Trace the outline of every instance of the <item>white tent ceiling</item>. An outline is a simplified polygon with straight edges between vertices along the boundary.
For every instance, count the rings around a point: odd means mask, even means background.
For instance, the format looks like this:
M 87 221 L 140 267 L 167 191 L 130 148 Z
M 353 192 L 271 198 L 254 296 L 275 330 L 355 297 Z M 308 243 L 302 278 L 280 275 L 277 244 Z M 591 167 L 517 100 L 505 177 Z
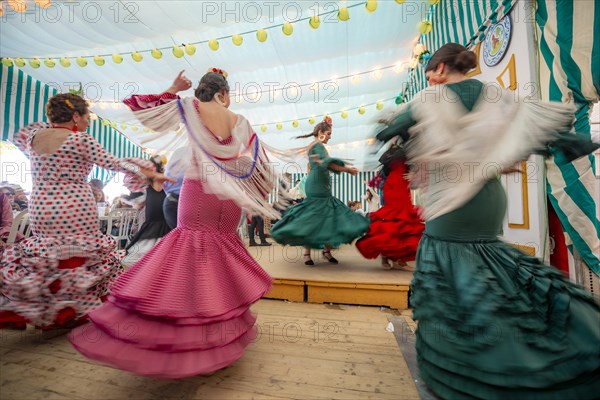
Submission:
M 377 113 L 374 103 L 385 100 L 385 106 L 392 106 L 407 77 L 407 69 L 396 66 L 408 62 L 418 35 L 417 24 L 425 18 L 429 5 L 427 1 L 408 1 L 401 4 L 393 0 L 379 1 L 374 12 L 368 13 L 363 2 L 299 1 L 273 1 L 255 2 L 159 1 L 149 0 L 134 2 L 115 1 L 54 1 L 49 9 L 41 9 L 28 0 L 28 12 L 21 14 L 14 13 L 3 1 L 4 15 L 0 19 L 0 56 L 5 57 L 39 57 L 43 64 L 37 70 L 28 65 L 22 69 L 36 79 L 65 89 L 70 83 L 82 82 L 87 99 L 96 100 L 93 111 L 104 118 L 118 121 L 119 112 L 112 103 L 135 93 L 157 93 L 167 88 L 176 74 L 182 69 L 196 82 L 212 66 L 228 71 L 232 92 L 237 93 L 230 109 L 247 117 L 264 140 L 273 146 L 283 148 L 299 146 L 308 143 L 289 139 L 313 130 L 306 118 L 314 116 L 318 122 L 325 113 L 331 113 L 334 124 L 332 155 L 355 159 L 360 166 L 365 150 L 360 141 L 372 135 L 374 118 Z M 198 44 L 195 55 L 175 58 L 170 46 L 203 41 L 219 37 L 219 51 L 212 51 L 205 42 Z M 105 66 L 97 66 L 90 57 L 86 67 L 79 67 L 74 58 L 69 69 L 59 65 L 59 57 L 107 55 Z M 307 20 L 298 20 L 331 11 L 335 12 L 320 17 L 321 23 L 318 29 L 312 29 Z M 350 20 L 344 22 L 337 20 L 337 8 L 349 6 Z M 272 27 L 264 44 L 257 40 L 255 30 Z M 293 35 L 286 36 L 279 25 L 287 21 L 293 22 Z M 154 60 L 148 50 L 164 47 L 162 59 Z M 293 86 L 299 90 L 296 96 L 291 88 L 283 96 L 281 90 L 274 95 L 268 90 Z M 242 33 L 243 45 L 235 46 L 229 36 Z M 117 66 L 109 56 L 115 53 L 123 54 L 124 61 Z M 144 58 L 137 64 L 127 52 L 140 51 Z M 48 69 L 42 62 L 47 58 L 54 58 L 57 66 Z M 366 73 L 354 78 L 332 79 L 371 71 L 381 68 L 379 72 Z M 348 108 L 348 118 L 343 120 L 338 112 Z M 362 105 L 368 105 L 363 116 L 355 108 Z M 261 133 L 260 124 L 268 124 L 267 133 Z M 294 119 L 299 119 L 298 129 L 291 126 Z M 281 121 L 284 129 L 275 128 Z M 262 92 L 258 101 L 255 93 Z M 153 142 L 155 148 L 162 142 Z

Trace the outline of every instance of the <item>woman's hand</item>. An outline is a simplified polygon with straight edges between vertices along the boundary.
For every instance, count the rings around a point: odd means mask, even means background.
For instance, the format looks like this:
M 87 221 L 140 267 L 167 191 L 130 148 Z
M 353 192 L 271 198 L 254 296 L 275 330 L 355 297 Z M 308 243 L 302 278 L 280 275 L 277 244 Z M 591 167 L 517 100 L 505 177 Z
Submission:
M 178 181 L 165 175 L 160 173 L 157 174 L 155 174 L 153 178 L 151 178 L 153 181 L 154 182 L 163 184 L 165 182 L 169 182 L 174 184 Z
M 192 87 L 192 82 L 185 76 L 184 75 L 184 71 L 186 70 L 182 70 L 178 75 L 173 82 L 171 86 L 166 92 L 174 94 L 178 93 L 178 92 L 186 90 Z
M 354 167 L 351 167 L 346 169 L 346 172 L 352 175 L 352 176 L 356 176 L 358 172 L 358 169 Z

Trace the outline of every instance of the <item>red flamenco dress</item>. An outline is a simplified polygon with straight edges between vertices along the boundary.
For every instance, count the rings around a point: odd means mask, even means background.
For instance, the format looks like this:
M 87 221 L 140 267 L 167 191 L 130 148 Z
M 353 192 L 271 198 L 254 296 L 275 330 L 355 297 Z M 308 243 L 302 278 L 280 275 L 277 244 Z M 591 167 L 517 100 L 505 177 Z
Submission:
M 417 209 L 412 204 L 409 185 L 404 176 L 406 172 L 406 165 L 403 161 L 397 160 L 390 163 L 389 174 L 384 184 L 383 193 L 385 205 L 375 212 L 367 214 L 371 221 L 368 233 L 356 242 L 357 248 L 365 258 L 374 259 L 381 255 L 393 261 L 411 261 L 415 260 L 418 245 L 424 230 L 424 224 Z

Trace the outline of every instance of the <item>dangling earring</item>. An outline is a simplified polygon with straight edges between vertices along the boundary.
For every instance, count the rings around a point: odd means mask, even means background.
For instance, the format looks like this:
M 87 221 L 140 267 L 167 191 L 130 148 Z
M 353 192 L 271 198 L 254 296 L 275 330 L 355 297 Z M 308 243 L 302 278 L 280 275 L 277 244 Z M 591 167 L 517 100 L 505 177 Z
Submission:
M 77 122 L 74 121 L 74 126 L 71 128 L 73 132 L 78 132 L 78 126 Z
M 325 139 L 325 135 L 319 135 L 318 138 L 319 141 L 323 142 Z

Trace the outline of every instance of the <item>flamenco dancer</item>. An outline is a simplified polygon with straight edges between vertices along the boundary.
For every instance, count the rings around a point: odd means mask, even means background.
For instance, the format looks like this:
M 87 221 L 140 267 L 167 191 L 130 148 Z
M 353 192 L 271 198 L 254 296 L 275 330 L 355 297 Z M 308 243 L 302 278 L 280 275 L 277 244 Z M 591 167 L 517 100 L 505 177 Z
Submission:
M 416 347 L 420 376 L 437 395 L 445 399 L 470 398 L 493 399 L 594 399 L 600 392 L 600 308 L 589 293 L 565 279 L 560 271 L 498 239 L 506 209 L 506 197 L 493 165 L 505 170 L 534 153 L 547 153 L 550 145 L 569 160 L 589 154 L 598 146 L 582 135 L 569 134 L 574 120 L 573 107 L 559 103 L 516 101 L 513 93 L 503 92 L 499 101 L 489 102 L 481 95 L 484 83 L 464 75 L 478 64 L 476 55 L 459 44 L 449 43 L 436 50 L 425 69 L 430 86 L 417 95 L 388 122 L 389 126 L 376 136 L 384 142 L 398 136 L 405 140 L 409 162 L 421 167 L 428 175 L 416 177 L 424 182 L 426 228 L 418 249 L 416 269 L 411 286 L 414 317 L 418 322 Z M 460 179 L 442 179 L 449 166 L 461 167 Z M 450 90 L 456 96 L 438 96 Z
M 188 154 L 177 161 L 184 169 L 184 180 L 180 195 L 177 226 L 113 285 L 107 303 L 89 315 L 92 323 L 75 329 L 69 337 L 74 347 L 86 357 L 141 375 L 173 379 L 210 373 L 225 367 L 239 359 L 255 336 L 255 317 L 248 309 L 271 288 L 272 279 L 247 252 L 236 231 L 242 208 L 252 213 L 277 218 L 281 215 L 268 202 L 267 198 L 278 182 L 278 176 L 270 167 L 263 147 L 246 119 L 229 111 L 229 86 L 224 71 L 214 69 L 204 75 L 195 91 L 195 97 L 179 98 L 176 93 L 191 88 L 191 81 L 181 72 L 168 90 L 159 95 L 143 95 L 130 97 L 125 102 L 143 124 L 159 132 L 173 132 L 183 123 L 189 141 Z M 121 331 L 112 330 L 114 326 L 123 327 Z M 279 194 L 287 193 L 280 187 Z
M 122 262 L 125 267 L 129 267 L 138 261 L 168 233 L 172 230 L 167 223 L 163 209 L 166 194 L 161 181 L 149 180 L 145 192 L 144 222 L 126 247 L 126 255 L 123 259 Z M 150 159 L 155 170 L 159 173 L 164 173 L 164 168 L 161 156 L 156 155 Z
M 414 270 L 405 262 L 415 260 L 418 245 L 424 230 L 424 224 L 417 210 L 412 203 L 408 181 L 404 177 L 407 172 L 407 168 L 405 163 L 406 155 L 403 147 L 394 143 L 379 160 L 382 164 L 382 174 L 386 177 L 383 188 L 385 203 L 380 209 L 368 215 L 371 222 L 368 233 L 356 242 L 356 247 L 365 258 L 373 259 L 381 255 L 381 262 L 384 269 Z
M 331 255 L 331 249 L 342 244 L 348 243 L 367 232 L 369 223 L 367 219 L 355 213 L 340 200 L 332 196 L 330 172 L 339 173 L 344 172 L 355 176 L 358 172 L 356 168 L 346 166 L 342 160 L 330 157 L 325 147 L 331 137 L 332 131 L 332 123 L 328 116 L 323 121 L 316 125 L 312 133 L 297 137 L 302 138 L 314 137 L 316 139 L 308 146 L 309 172 L 305 184 L 306 200 L 289 208 L 281 219 L 271 229 L 271 235 L 274 240 L 282 244 L 305 247 L 304 260 L 306 265 L 314 265 L 310 252 L 310 248 L 323 249 L 323 256 L 331 263 L 337 264 L 338 260 Z
M 115 239 L 100 232 L 96 202 L 87 179 L 94 164 L 106 169 L 127 173 L 127 185 L 132 191 L 144 187 L 149 177 L 160 183 L 168 179 L 164 175 L 155 173 L 147 161 L 128 159 L 117 159 L 107 152 L 87 133 L 89 113 L 87 103 L 78 95 L 68 93 L 54 96 L 47 102 L 46 111 L 50 123 L 33 123 L 17 132 L 15 142 L 30 158 L 33 175 L 33 187 L 29 209 L 33 235 L 13 246 L 8 246 L 3 256 L 0 279 L 0 326 L 12 325 L 24 329 L 27 322 L 43 329 L 72 325 L 102 304 L 102 300 L 109 292 L 109 288 L 122 271 Z

